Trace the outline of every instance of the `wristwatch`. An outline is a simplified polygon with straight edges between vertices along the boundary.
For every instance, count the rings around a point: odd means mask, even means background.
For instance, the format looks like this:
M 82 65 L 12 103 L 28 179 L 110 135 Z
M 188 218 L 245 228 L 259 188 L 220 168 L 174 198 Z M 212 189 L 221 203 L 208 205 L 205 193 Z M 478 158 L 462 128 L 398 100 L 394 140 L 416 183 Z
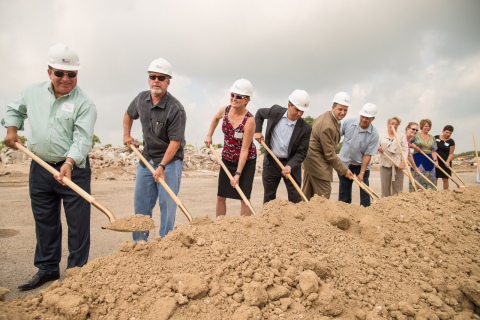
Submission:
M 236 175 L 241 176 L 241 172 L 236 171 L 235 174 Z
M 67 160 L 63 163 L 70 165 L 72 172 L 74 168 L 74 164 L 71 162 Z
M 163 168 L 164 171 L 166 168 L 167 167 L 163 164 L 161 163 L 158 165 Z

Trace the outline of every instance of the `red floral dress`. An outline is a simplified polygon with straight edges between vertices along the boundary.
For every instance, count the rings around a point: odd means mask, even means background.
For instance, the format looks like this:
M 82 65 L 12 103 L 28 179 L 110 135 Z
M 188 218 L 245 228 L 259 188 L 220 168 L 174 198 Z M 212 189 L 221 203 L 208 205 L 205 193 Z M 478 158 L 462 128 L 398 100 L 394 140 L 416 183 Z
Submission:
M 224 134 L 224 146 L 222 152 L 222 158 L 229 161 L 234 162 L 238 162 L 241 150 L 243 138 L 235 138 L 235 133 L 244 133 L 244 128 L 246 123 L 249 118 L 254 116 L 248 111 L 242 122 L 237 128 L 233 128 L 233 127 L 228 118 L 228 114 L 231 107 L 230 104 L 226 109 L 222 124 L 222 131 Z M 257 151 L 252 139 L 249 149 L 247 160 L 256 159 L 257 155 Z

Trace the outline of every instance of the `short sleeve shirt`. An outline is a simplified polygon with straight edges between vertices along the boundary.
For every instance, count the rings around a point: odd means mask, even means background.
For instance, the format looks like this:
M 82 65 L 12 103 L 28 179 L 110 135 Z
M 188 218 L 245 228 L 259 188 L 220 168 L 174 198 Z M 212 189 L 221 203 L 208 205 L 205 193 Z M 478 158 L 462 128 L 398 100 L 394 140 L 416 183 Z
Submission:
M 180 147 L 174 157 L 183 161 L 185 141 L 186 114 L 182 104 L 171 94 L 168 91 L 157 104 L 153 105 L 151 100 L 150 91 L 143 91 L 132 101 L 127 110 L 127 113 L 133 120 L 140 119 L 143 134 L 144 146 L 143 155 L 148 160 L 152 160 L 156 165 L 162 160 L 170 141 L 181 141 Z
M 341 131 L 344 137 L 344 141 L 339 156 L 342 162 L 348 167 L 350 164 L 355 165 L 361 165 L 363 156 L 366 155 L 377 155 L 378 149 L 379 135 L 377 129 L 370 124 L 368 128 L 362 129 L 359 124 L 359 118 L 352 118 L 345 120 L 342 124 Z M 367 171 L 370 167 L 370 163 L 367 168 Z

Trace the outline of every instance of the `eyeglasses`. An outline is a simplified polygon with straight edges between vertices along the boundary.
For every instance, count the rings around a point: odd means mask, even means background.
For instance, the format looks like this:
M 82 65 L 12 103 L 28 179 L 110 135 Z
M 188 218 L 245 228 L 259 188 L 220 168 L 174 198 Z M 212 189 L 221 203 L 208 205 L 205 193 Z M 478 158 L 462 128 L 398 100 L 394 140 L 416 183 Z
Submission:
M 414 128 L 409 128 L 413 131 L 418 132 L 418 129 Z
M 239 99 L 243 99 L 245 98 L 249 96 L 247 96 L 236 94 L 232 93 L 230 94 L 231 98 L 235 98 L 241 100 Z
M 75 71 L 66 71 L 56 70 L 52 72 L 56 77 L 61 78 L 63 78 L 66 74 L 67 76 L 67 77 L 71 79 L 76 77 L 77 76 L 77 72 Z
M 158 79 L 158 81 L 162 82 L 166 80 L 167 78 L 168 77 L 161 75 L 163 76 L 149 75 L 149 79 L 153 81 L 156 81 L 154 80 Z

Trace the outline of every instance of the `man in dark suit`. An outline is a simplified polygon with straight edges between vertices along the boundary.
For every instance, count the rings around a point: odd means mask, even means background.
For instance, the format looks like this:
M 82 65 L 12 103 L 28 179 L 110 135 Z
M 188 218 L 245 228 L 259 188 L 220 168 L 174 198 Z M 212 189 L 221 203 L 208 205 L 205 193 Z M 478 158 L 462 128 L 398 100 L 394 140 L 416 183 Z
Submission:
M 289 173 L 299 186 L 301 183 L 301 164 L 306 157 L 311 131 L 311 127 L 301 118 L 304 112 L 309 110 L 310 99 L 308 93 L 303 90 L 296 90 L 289 96 L 288 109 L 275 104 L 270 108 L 262 108 L 258 110 L 255 116 L 256 126 L 254 138 L 259 142 L 263 141 L 262 129 L 264 120 L 267 119 L 267 123 L 265 143 L 272 151 L 284 166 L 283 171 L 269 153 L 266 153 L 264 158 L 262 178 L 264 187 L 264 203 L 276 199 L 276 192 L 281 179 L 283 178 L 288 192 L 288 200 L 294 203 L 299 203 L 302 199 L 292 183 L 286 177 Z

